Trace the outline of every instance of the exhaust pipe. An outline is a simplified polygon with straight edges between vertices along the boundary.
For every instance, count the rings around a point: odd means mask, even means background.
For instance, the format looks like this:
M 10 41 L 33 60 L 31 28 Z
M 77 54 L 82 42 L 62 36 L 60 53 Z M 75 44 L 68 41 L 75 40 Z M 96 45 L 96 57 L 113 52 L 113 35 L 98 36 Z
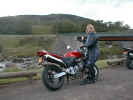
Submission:
M 50 55 L 45 55 L 45 56 L 47 60 L 47 61 L 52 63 L 57 64 L 65 68 L 66 68 L 66 64 L 60 59 L 57 58 Z
M 66 72 L 62 72 L 57 74 L 56 75 L 55 73 L 54 78 L 58 78 L 63 76 L 66 75 Z

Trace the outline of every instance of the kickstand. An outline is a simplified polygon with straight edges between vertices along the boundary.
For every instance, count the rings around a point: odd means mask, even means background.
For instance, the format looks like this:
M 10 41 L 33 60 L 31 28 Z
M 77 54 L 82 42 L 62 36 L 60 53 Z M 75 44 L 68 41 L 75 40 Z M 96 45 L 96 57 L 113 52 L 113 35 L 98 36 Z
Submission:
M 69 84 L 69 75 L 67 75 L 67 84 Z
M 80 75 L 80 80 L 84 79 L 83 78 L 84 72 L 81 72 Z

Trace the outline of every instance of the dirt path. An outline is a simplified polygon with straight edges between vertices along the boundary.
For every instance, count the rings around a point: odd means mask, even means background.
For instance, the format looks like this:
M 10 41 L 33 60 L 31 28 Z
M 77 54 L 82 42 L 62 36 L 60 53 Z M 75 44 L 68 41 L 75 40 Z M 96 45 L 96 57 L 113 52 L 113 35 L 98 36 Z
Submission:
M 27 81 L 23 83 L 18 83 L 3 87 L 0 87 L 0 100 L 133 100 L 133 71 L 128 69 L 124 67 L 119 67 L 115 68 L 105 69 L 101 71 L 102 74 L 100 75 L 101 79 L 97 83 L 90 85 L 81 86 L 79 85 L 79 81 L 72 81 L 69 86 L 65 84 L 63 88 L 61 90 L 54 92 L 48 91 L 43 85 L 41 81 L 36 81 L 32 83 L 34 84 L 29 84 Z

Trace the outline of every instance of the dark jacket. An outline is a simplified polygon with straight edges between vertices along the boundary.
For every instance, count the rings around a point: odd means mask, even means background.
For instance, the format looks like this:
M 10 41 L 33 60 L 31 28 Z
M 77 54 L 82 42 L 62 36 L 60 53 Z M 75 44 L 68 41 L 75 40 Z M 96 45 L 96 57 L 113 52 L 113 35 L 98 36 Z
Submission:
M 88 48 L 88 51 L 87 64 L 91 64 L 95 63 L 98 58 L 99 54 L 98 43 L 98 38 L 97 38 L 95 33 L 91 32 L 92 33 L 89 33 L 85 42 L 85 46 L 89 47 Z

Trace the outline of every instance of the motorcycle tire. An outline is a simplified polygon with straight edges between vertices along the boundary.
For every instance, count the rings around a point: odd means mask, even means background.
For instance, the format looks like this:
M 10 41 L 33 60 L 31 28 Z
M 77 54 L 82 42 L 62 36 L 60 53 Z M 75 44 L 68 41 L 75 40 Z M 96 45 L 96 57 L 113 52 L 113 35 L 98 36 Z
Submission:
M 133 70 L 133 60 L 127 59 L 126 61 L 126 65 L 128 69 Z
M 59 89 L 63 86 L 64 82 L 64 76 L 61 77 L 56 79 L 54 78 L 52 73 L 57 73 L 61 72 L 61 68 L 60 70 L 56 65 L 52 64 L 47 64 L 49 65 L 45 65 L 45 67 L 42 73 L 42 79 L 43 83 L 46 87 L 47 88 L 50 90 L 55 91 Z M 58 81 L 55 85 L 55 80 L 56 82 L 58 79 Z

